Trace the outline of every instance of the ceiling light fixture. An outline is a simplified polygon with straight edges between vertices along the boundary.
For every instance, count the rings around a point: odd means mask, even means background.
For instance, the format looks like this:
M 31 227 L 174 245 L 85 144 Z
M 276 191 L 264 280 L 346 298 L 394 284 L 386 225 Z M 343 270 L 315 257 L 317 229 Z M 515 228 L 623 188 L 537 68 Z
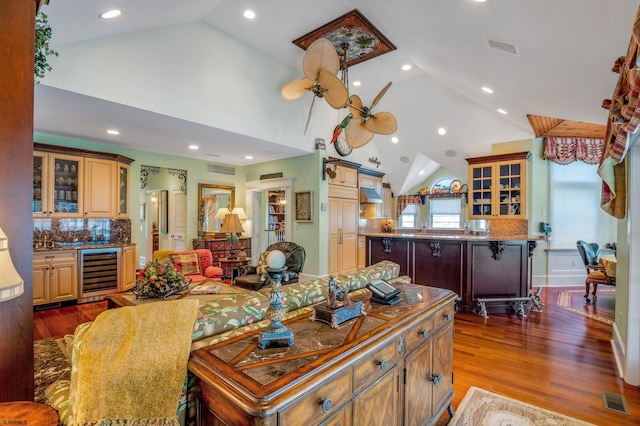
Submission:
M 489 0 L 472 0 L 479 3 L 485 3 Z
M 493 94 L 495 92 L 492 89 L 486 86 L 484 86 L 480 89 L 485 92 L 489 94 Z
M 198 150 L 199 148 L 199 146 L 194 144 L 190 145 L 187 147 L 191 150 Z
M 425 170 L 422 170 L 418 173 L 420 177 L 422 175 L 425 173 Z
M 255 18 L 255 12 L 252 10 L 248 9 L 243 12 L 243 16 L 247 19 L 251 20 Z
M 445 135 L 447 131 L 446 130 L 446 129 L 442 127 L 438 129 L 438 134 L 441 135 Z
M 407 71 L 412 69 L 412 65 L 408 64 L 406 64 L 402 66 L 402 70 Z
M 391 138 L 392 143 L 394 143 L 394 144 L 399 142 L 399 141 L 398 137 L 395 136 Z
M 109 134 L 114 135 L 118 135 L 121 133 L 117 130 L 113 129 L 109 129 L 106 132 Z
M 505 115 L 509 114 L 506 112 L 508 111 L 506 111 L 503 109 L 498 109 L 497 111 L 502 114 Z
M 244 157 L 246 158 L 244 159 L 251 160 L 254 158 L 252 155 L 248 155 Z
M 355 80 L 357 81 L 355 81 L 351 84 L 356 87 L 359 87 L 361 85 L 361 81 Z
M 117 17 L 121 15 L 121 11 L 117 9 L 112 9 L 99 14 L 99 17 L 102 19 L 111 19 Z

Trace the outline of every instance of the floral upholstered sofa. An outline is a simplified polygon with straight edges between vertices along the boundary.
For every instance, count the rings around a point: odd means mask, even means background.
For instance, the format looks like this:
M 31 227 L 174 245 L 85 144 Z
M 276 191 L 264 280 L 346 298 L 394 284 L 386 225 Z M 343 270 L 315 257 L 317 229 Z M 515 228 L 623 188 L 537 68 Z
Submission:
M 184 298 L 193 298 L 199 301 L 192 337 L 191 351 L 250 332 L 261 329 L 269 325 L 266 314 L 269 303 L 268 295 L 270 287 L 255 291 L 220 283 L 220 292 L 216 294 L 189 295 Z M 314 305 L 328 301 L 328 277 L 282 286 L 282 290 L 285 294 L 285 302 L 287 311 L 284 321 L 311 311 Z M 378 263 L 354 272 L 335 276 L 335 282 L 352 296 L 369 293 L 365 285 L 375 279 L 384 279 L 391 283 L 410 282 L 410 278 L 406 276 L 399 276 L 400 268 L 398 264 L 388 261 L 382 261 Z M 61 424 L 68 424 L 64 421 L 72 412 L 73 400 L 69 401 L 69 394 L 73 395 L 73 390 L 69 388 L 73 382 L 73 376 L 71 381 L 59 381 L 50 386 L 46 392 L 47 401 L 61 414 Z M 192 398 L 195 384 L 195 377 L 189 373 L 176 417 L 184 424 L 193 417 L 194 404 L 186 402 Z M 82 344 L 81 340 L 69 337 L 69 353 L 74 354 L 74 347 Z M 162 303 L 155 299 L 147 299 L 140 303 Z M 83 333 L 82 324 L 75 333 Z M 72 356 L 72 377 L 75 362 Z

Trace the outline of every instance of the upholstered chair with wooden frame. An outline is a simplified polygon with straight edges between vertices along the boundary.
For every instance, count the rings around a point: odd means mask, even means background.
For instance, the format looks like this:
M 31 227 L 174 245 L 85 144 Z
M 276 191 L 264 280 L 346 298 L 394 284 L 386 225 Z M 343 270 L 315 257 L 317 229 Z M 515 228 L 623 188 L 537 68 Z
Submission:
M 600 262 L 600 247 L 595 243 L 588 243 L 579 239 L 577 242 L 577 247 L 587 271 L 587 277 L 585 281 L 585 298 L 587 303 L 590 303 L 593 298 L 594 304 L 597 297 L 597 288 L 599 284 L 616 286 L 615 277 L 608 276 L 604 267 Z M 591 291 L 591 298 L 590 295 L 590 289 Z

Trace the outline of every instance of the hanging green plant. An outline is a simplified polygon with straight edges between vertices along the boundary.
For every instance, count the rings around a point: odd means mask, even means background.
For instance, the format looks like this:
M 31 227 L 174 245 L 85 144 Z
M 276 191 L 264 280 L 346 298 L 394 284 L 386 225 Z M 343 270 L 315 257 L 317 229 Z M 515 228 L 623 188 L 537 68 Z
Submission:
M 43 13 L 39 13 L 36 15 L 35 36 L 35 55 L 34 78 L 36 83 L 40 83 L 40 79 L 44 78 L 45 72 L 53 70 L 47 61 L 47 56 L 51 55 L 58 56 L 58 52 L 53 50 L 48 46 L 52 35 L 52 30 L 49 24 L 47 15 Z

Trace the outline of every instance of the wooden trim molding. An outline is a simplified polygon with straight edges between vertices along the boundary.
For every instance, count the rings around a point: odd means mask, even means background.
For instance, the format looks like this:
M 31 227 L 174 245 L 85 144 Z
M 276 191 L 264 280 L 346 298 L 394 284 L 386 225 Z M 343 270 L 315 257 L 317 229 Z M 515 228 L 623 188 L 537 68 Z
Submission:
M 116 161 L 122 163 L 129 165 L 135 160 L 116 153 L 109 153 L 62 146 L 51 145 L 34 142 L 33 146 L 35 151 L 39 151 L 46 152 L 63 154 L 94 158 Z

